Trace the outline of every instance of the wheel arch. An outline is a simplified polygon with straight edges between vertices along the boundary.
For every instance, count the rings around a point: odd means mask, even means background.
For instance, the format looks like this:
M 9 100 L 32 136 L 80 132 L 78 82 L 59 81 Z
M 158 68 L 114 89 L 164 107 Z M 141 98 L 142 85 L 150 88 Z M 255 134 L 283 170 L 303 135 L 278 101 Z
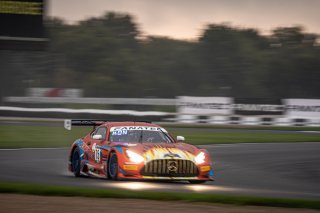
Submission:
M 69 161 L 71 162 L 72 161 L 72 157 L 74 152 L 77 147 L 78 149 L 78 146 L 74 144 L 71 149 L 69 157 Z
M 125 151 L 121 148 L 123 147 L 113 147 L 110 151 L 108 155 L 108 162 L 112 153 L 116 153 L 116 154 L 119 159 L 124 152 Z

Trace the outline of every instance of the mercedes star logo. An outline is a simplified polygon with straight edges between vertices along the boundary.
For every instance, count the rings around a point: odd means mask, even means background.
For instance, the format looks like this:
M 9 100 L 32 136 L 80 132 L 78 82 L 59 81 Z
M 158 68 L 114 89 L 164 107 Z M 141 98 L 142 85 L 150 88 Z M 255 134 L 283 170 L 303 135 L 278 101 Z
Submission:
M 170 171 L 168 172 L 172 172 L 176 173 L 178 168 L 177 167 L 177 162 L 175 161 L 169 161 L 167 165 L 168 170 Z

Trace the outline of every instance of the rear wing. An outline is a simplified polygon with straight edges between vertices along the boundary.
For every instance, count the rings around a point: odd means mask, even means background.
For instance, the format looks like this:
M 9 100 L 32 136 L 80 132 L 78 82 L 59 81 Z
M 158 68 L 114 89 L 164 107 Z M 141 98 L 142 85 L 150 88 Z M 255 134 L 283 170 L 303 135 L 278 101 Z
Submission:
M 94 126 L 99 126 L 106 122 L 110 122 L 112 120 L 78 120 L 80 119 L 74 120 L 70 120 L 66 119 L 68 120 L 64 120 L 64 128 L 68 130 L 71 130 L 72 128 L 72 126 L 91 126 L 96 127 Z M 152 123 L 151 121 L 130 121 L 133 122 L 137 122 Z M 118 120 L 117 122 L 119 122 Z
M 64 120 L 64 128 L 68 130 L 71 130 L 72 128 L 72 126 L 94 126 L 92 127 L 98 126 L 106 122 L 108 122 L 108 120 Z

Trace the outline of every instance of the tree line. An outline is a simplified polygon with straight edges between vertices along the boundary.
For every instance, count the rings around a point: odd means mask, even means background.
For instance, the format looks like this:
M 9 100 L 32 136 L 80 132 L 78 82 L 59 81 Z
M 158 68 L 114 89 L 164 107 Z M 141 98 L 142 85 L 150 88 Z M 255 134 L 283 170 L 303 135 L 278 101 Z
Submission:
M 306 33 L 301 26 L 287 27 L 281 27 L 274 29 L 270 35 L 262 35 L 255 29 L 249 29 L 237 28 L 222 24 L 211 24 L 206 26 L 197 40 L 189 41 L 156 36 L 144 36 L 130 15 L 110 12 L 101 17 L 88 19 L 72 25 L 66 24 L 63 20 L 56 18 L 47 19 L 45 24 L 50 41 L 46 50 L 39 53 L 11 53 L 12 58 L 3 52 L 0 56 L 1 60 L 1 79 L 2 95 L 18 95 L 23 93 L 25 87 L 44 87 L 83 88 L 85 96 L 92 97 L 148 97 L 171 98 L 184 95 L 193 96 L 226 96 L 240 98 L 320 98 L 320 49 L 316 34 Z

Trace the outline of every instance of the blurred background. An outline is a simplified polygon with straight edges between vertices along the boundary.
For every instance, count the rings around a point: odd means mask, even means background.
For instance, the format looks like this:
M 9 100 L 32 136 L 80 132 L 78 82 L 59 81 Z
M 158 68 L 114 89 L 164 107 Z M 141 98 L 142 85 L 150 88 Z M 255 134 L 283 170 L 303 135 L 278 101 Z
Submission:
M 278 110 L 260 110 L 265 114 L 282 114 L 293 106 L 288 107 L 283 99 L 320 99 L 320 49 L 318 36 L 320 31 L 320 16 L 317 10 L 320 6 L 320 2 L 316 0 L 282 0 L 278 1 L 230 0 L 226 1 L 206 0 L 197 1 L 193 0 L 156 1 L 144 0 L 137 1 L 125 0 L 114 1 L 108 0 L 87 1 L 83 0 L 55 1 L 35 0 L 7 1 L 1 0 L 0 5 L 0 76 L 0 97 L 2 106 L 45 107 L 119 109 L 125 110 L 179 112 L 178 104 L 183 100 L 175 97 L 185 96 L 198 97 L 228 97 L 233 99 L 226 104 L 238 104 L 230 106 L 233 115 L 237 113 L 243 104 L 270 105 L 280 106 Z M 88 99 L 70 101 L 70 98 L 84 98 L 86 97 L 115 98 L 126 98 L 126 100 L 97 99 L 93 101 Z M 133 104 L 131 98 L 159 99 L 159 105 L 138 99 Z M 311 111 L 319 114 L 320 102 L 316 100 Z M 49 100 L 43 97 L 61 97 L 67 99 Z M 217 100 L 209 103 L 209 108 L 216 108 Z M 246 108 L 241 111 L 260 111 Z M 9 115 L 7 110 L 0 115 Z M 220 114 L 215 111 L 206 114 Z

